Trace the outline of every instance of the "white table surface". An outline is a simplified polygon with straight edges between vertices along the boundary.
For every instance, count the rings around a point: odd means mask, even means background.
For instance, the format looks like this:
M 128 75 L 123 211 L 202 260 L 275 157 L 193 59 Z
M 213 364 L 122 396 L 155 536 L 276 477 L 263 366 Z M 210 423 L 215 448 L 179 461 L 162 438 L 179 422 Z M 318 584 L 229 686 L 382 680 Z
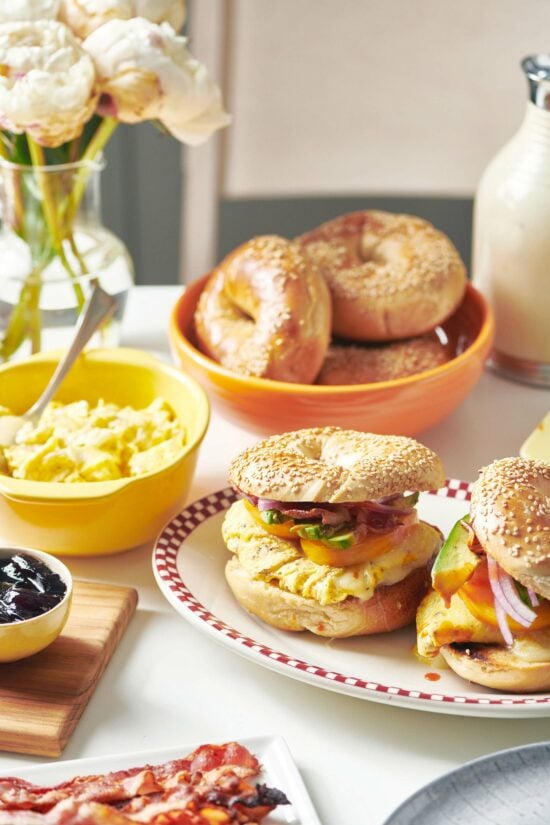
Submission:
M 379 825 L 401 801 L 421 786 L 466 761 L 500 749 L 550 739 L 550 717 L 537 719 L 492 719 L 451 716 L 405 709 L 344 696 L 299 682 L 256 665 L 210 640 L 177 615 L 160 594 L 151 571 L 151 545 L 104 559 L 71 559 L 68 564 L 75 576 L 132 585 L 139 590 L 139 608 L 65 750 L 63 760 L 166 747 L 181 743 L 222 741 L 266 734 L 280 734 L 287 740 L 323 825 L 348 824 Z M 441 456 L 448 476 L 472 481 L 480 467 L 498 457 L 516 454 L 525 436 L 550 408 L 550 392 L 516 384 L 486 373 L 468 399 L 447 420 L 418 437 Z M 177 287 L 139 287 L 131 294 L 123 328 L 123 345 L 143 348 L 165 359 L 170 359 L 166 331 L 169 311 L 181 290 Z M 215 410 L 202 448 L 190 501 L 225 486 L 229 459 L 257 438 L 229 423 Z M 0 755 L 0 772 L 16 772 L 17 768 L 47 760 L 9 754 Z

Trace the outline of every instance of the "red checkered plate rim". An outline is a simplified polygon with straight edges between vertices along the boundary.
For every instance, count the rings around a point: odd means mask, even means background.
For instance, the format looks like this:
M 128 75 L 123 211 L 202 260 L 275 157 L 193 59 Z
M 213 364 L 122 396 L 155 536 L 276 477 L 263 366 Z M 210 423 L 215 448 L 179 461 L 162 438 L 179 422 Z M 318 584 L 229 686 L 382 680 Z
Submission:
M 480 696 L 459 695 L 406 689 L 390 684 L 385 684 L 326 669 L 313 663 L 290 656 L 286 653 L 263 644 L 227 624 L 199 601 L 183 579 L 178 568 L 178 556 L 186 540 L 209 519 L 227 510 L 237 497 L 229 487 L 215 492 L 192 503 L 166 525 L 157 540 L 153 553 L 153 571 L 159 587 L 167 599 L 181 615 L 201 630 L 245 657 L 251 658 L 260 664 L 311 684 L 366 699 L 412 707 L 419 709 L 452 714 L 517 717 L 518 713 L 523 716 L 544 716 L 550 714 L 550 694 L 502 695 L 489 694 Z M 448 478 L 444 487 L 426 495 L 469 502 L 471 484 Z M 283 648 L 285 635 L 281 630 L 281 640 Z

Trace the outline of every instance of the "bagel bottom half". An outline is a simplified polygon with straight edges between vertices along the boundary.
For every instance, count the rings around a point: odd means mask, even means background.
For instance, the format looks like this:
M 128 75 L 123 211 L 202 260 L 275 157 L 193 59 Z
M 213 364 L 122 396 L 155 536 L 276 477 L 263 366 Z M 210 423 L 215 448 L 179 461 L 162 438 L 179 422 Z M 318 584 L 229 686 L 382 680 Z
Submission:
M 532 656 L 528 658 L 518 655 L 503 645 L 491 644 L 457 643 L 442 646 L 439 652 L 451 669 L 463 678 L 480 685 L 498 690 L 516 693 L 532 693 L 550 690 L 550 636 L 546 633 L 547 645 L 540 645 L 540 658 L 537 658 L 537 644 L 531 645 Z
M 269 624 L 283 630 L 294 631 L 307 630 L 321 636 L 336 638 L 387 632 L 406 626 L 414 621 L 417 607 L 429 587 L 429 566 L 416 568 L 404 579 L 394 584 L 378 586 L 371 599 L 365 601 L 355 597 L 349 597 L 338 603 L 322 605 L 316 600 L 282 590 L 277 583 L 252 578 L 247 572 L 236 557 L 232 557 L 226 565 L 225 572 L 228 583 L 237 601 L 248 611 Z

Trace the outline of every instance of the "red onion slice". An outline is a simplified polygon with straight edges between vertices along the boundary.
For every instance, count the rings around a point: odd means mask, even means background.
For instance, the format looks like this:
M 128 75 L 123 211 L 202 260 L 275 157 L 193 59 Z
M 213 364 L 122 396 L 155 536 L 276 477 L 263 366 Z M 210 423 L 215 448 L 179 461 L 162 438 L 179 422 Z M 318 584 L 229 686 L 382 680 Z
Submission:
M 527 588 L 527 593 L 532 606 L 533 607 L 538 607 L 540 604 L 538 597 L 534 590 L 531 588 Z
M 495 612 L 500 631 L 507 646 L 512 646 L 514 641 L 512 633 L 508 625 L 505 610 L 495 598 Z
M 405 508 L 400 508 L 384 504 L 377 501 L 364 501 L 356 505 L 348 505 L 367 509 L 378 513 L 400 515 L 408 515 L 414 508 L 409 507 Z
M 523 621 L 520 623 L 529 628 L 536 618 L 536 613 L 525 604 L 520 598 L 518 594 L 512 577 L 501 568 L 498 570 L 502 590 L 509 606 L 513 607 L 517 615 L 522 617 Z M 518 621 L 518 619 L 508 610 L 509 614 Z
M 526 628 L 530 627 L 537 615 L 521 602 L 514 585 L 513 580 L 497 563 L 492 557 L 487 556 L 489 580 L 495 601 L 495 610 L 500 630 L 507 644 L 512 644 L 506 640 L 511 633 L 505 620 L 506 615 L 510 616 L 516 622 Z M 507 631 L 506 635 L 503 631 L 502 623 L 499 616 L 502 612 Z
M 274 510 L 282 510 L 282 503 L 278 501 L 262 498 L 258 498 L 256 505 L 259 511 Z

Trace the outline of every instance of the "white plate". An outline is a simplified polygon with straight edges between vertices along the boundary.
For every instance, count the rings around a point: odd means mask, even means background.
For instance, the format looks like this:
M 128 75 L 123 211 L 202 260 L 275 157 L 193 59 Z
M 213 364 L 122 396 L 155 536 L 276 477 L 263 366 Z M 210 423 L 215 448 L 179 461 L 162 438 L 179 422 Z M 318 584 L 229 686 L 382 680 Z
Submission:
M 276 787 L 284 792 L 290 801 L 290 805 L 279 806 L 270 816 L 264 819 L 266 825 L 321 825 L 287 745 L 281 737 L 271 737 L 238 738 L 239 742 L 258 758 L 262 766 L 262 773 L 250 780 L 253 784 L 264 783 L 271 787 Z M 159 750 L 154 750 L 65 761 L 29 767 L 11 773 L 36 784 L 45 785 L 56 784 L 76 776 L 93 775 L 150 764 L 160 764 L 189 754 L 203 742 Z
M 550 743 L 546 742 L 502 751 L 470 762 L 430 783 L 410 797 L 387 819 L 384 825 L 459 825 L 465 823 L 472 825 L 545 825 L 549 822 L 550 790 L 548 779 L 550 772 Z
M 516 695 L 496 693 L 462 680 L 450 670 L 436 670 L 421 663 L 414 657 L 415 627 L 375 636 L 333 640 L 317 637 L 309 633 L 291 633 L 278 630 L 249 615 L 235 600 L 225 581 L 224 568 L 229 555 L 221 536 L 221 525 L 225 511 L 236 498 L 229 488 L 194 502 L 166 526 L 157 541 L 153 554 L 153 570 L 160 589 L 172 606 L 196 627 L 232 650 L 256 662 L 286 675 L 320 687 L 366 699 L 430 711 L 475 716 L 525 717 L 550 715 L 550 694 Z M 446 534 L 454 523 L 468 511 L 469 484 L 450 479 L 446 486 L 436 493 L 421 494 L 418 509 L 421 518 L 436 525 Z

